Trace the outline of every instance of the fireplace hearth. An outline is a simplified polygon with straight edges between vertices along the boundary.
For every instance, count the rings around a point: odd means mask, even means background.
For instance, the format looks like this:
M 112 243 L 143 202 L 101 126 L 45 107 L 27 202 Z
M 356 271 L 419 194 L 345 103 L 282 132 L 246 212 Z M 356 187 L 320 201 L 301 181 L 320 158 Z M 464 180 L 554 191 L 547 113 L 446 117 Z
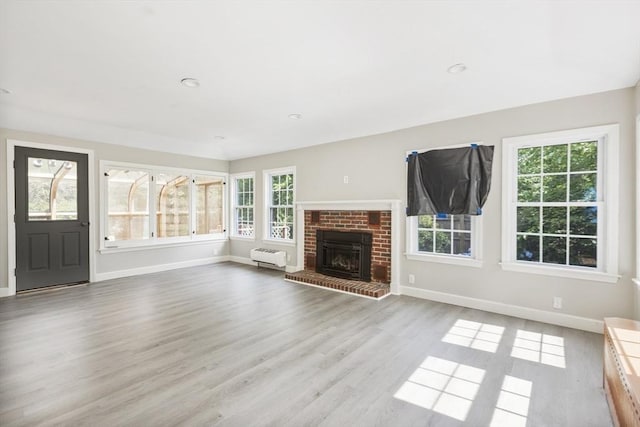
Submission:
M 316 272 L 329 276 L 353 280 L 358 280 L 367 282 L 371 282 L 371 260 L 372 234 L 364 232 L 346 232 L 331 230 L 316 230 Z

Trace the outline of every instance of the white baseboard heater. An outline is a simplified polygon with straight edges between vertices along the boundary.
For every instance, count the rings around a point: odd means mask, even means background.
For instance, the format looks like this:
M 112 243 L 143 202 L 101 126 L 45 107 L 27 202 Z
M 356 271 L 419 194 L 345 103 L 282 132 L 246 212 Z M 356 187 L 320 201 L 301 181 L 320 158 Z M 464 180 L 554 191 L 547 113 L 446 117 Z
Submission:
M 286 263 L 286 252 L 282 250 L 278 250 L 263 248 L 255 248 L 250 250 L 250 258 L 254 261 L 260 263 L 265 263 L 274 265 L 278 267 L 285 267 Z

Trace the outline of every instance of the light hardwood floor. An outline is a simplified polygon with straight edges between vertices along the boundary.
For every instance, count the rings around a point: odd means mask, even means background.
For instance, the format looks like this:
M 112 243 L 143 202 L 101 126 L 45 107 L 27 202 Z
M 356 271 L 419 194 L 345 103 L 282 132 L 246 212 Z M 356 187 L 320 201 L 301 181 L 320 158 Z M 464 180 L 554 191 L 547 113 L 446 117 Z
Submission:
M 527 426 L 611 426 L 611 421 L 602 388 L 602 335 L 590 333 L 408 297 L 391 296 L 379 302 L 283 281 L 282 272 L 226 263 L 114 280 L 64 290 L 0 299 L 0 426 L 37 425 L 148 426 L 157 425 L 296 426 L 317 425 L 330 426 L 487 426 L 504 415 L 510 427 L 524 421 Z M 481 333 L 472 332 L 483 324 Z

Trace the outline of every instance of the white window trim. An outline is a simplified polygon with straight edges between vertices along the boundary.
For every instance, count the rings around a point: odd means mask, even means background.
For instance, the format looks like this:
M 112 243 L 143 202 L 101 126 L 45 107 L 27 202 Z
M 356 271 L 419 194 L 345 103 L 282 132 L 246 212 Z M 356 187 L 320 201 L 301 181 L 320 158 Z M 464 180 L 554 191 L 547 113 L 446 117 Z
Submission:
M 232 201 L 230 205 L 231 209 L 230 218 L 231 218 L 230 231 L 229 235 L 232 240 L 251 241 L 255 241 L 257 233 L 256 227 L 257 223 L 256 218 L 256 175 L 254 171 L 248 172 L 238 173 L 230 175 L 231 185 L 231 196 L 230 198 Z M 241 236 L 237 234 L 237 220 L 236 216 L 237 200 L 237 179 L 253 178 L 253 203 L 252 207 L 254 212 L 253 216 L 254 220 L 254 231 L 253 236 L 249 237 L 245 236 Z
M 507 138 L 503 138 L 502 143 L 503 156 L 502 161 L 502 259 L 501 266 L 503 270 L 612 283 L 616 283 L 620 277 L 618 273 L 618 262 L 619 230 L 618 226 L 619 192 L 619 124 L 607 125 Z M 599 158 L 599 174 L 602 180 L 604 192 L 600 191 L 598 203 L 604 204 L 604 212 L 598 211 L 598 215 L 605 217 L 598 223 L 604 227 L 598 227 L 598 269 L 593 269 L 588 267 L 555 265 L 517 261 L 515 257 L 516 233 L 516 217 L 515 213 L 516 197 L 515 177 L 517 172 L 517 164 L 516 155 L 517 149 L 526 146 L 536 146 L 584 141 L 599 140 L 602 148 Z
M 296 197 L 297 178 L 295 166 L 286 167 L 273 169 L 263 170 L 263 197 L 264 201 L 263 224 L 263 241 L 273 244 L 277 244 L 285 246 L 295 246 L 297 229 L 296 224 L 296 209 L 295 205 Z M 276 239 L 271 237 L 269 225 L 270 221 L 271 180 L 271 176 L 276 175 L 282 175 L 284 174 L 293 174 L 293 186 L 294 202 L 292 206 L 293 212 L 293 236 L 289 239 Z
M 107 195 L 107 181 L 105 177 L 106 171 L 111 168 L 128 168 L 147 172 L 152 175 L 160 173 L 175 173 L 190 176 L 190 198 L 189 203 L 190 209 L 189 218 L 191 230 L 195 230 L 196 220 L 194 213 L 195 209 L 194 185 L 193 180 L 196 176 L 207 176 L 221 178 L 225 184 L 228 179 L 228 174 L 221 172 L 143 164 L 104 160 L 100 160 L 100 239 L 99 252 L 103 253 L 122 252 L 138 248 L 168 247 L 179 245 L 186 245 L 211 241 L 227 240 L 228 234 L 228 216 L 227 212 L 228 200 L 228 185 L 223 186 L 223 205 L 222 209 L 223 233 L 218 233 L 161 238 L 151 236 L 147 239 L 107 241 L 105 240 L 107 225 L 108 210 Z M 150 211 L 149 220 L 149 229 L 155 233 L 156 227 L 156 217 Z M 156 202 L 155 192 L 150 184 L 149 205 L 152 210 Z
M 471 215 L 471 250 L 472 256 L 465 256 L 449 254 L 442 254 L 422 252 L 418 251 L 418 217 L 406 217 L 406 251 L 405 255 L 408 260 L 439 263 L 464 266 L 470 267 L 481 268 L 483 264 L 482 259 L 482 245 L 483 215 Z M 407 151 L 406 154 L 408 156 L 414 153 L 422 153 L 427 151 L 468 147 L 472 145 L 483 145 L 483 142 L 469 142 L 469 143 L 435 147 L 424 149 Z

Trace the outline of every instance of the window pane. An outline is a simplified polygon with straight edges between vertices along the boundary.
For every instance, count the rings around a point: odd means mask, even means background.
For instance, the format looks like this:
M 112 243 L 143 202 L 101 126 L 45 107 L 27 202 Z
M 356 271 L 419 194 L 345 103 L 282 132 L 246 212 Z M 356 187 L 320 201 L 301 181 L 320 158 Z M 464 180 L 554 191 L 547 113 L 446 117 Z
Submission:
M 237 216 L 236 231 L 237 235 L 245 237 L 252 237 L 254 232 L 253 221 L 253 208 L 237 208 Z
M 435 219 L 437 229 L 444 229 L 448 230 L 451 229 L 451 218 L 452 217 L 448 216 L 445 218 L 440 218 L 436 217 L 436 221 Z
M 597 141 L 590 141 L 592 142 L 575 143 L 571 145 L 571 171 L 597 171 Z
M 543 207 L 543 233 L 552 234 L 566 234 L 567 207 Z
M 543 173 L 567 172 L 568 149 L 568 145 L 566 143 L 561 145 L 552 145 L 543 147 Z
M 540 207 L 517 207 L 517 231 L 527 233 L 538 233 L 540 225 Z
M 456 230 L 466 230 L 470 231 L 471 229 L 471 216 L 469 215 L 453 215 L 453 228 Z
M 219 177 L 195 176 L 196 206 L 196 235 L 219 233 L 223 233 L 223 208 L 222 204 L 223 196 L 223 180 Z
M 577 238 L 570 238 L 570 264 L 573 265 L 597 268 L 597 239 Z
M 570 207 L 570 234 L 575 235 L 596 236 L 597 232 L 597 207 L 593 206 L 594 207 Z
M 254 178 L 250 177 L 246 178 L 236 178 L 235 192 L 237 192 L 236 197 L 237 202 L 234 214 L 234 222 L 233 229 L 234 235 L 242 237 L 254 237 L 253 198 L 253 184 Z
M 170 237 L 187 236 L 191 234 L 189 220 L 189 177 L 183 175 L 163 174 L 158 174 L 156 177 L 155 190 L 157 205 L 156 217 L 157 221 L 156 231 L 159 238 Z
M 72 161 L 33 158 L 28 157 L 28 221 L 36 221 L 77 220 L 77 163 Z
M 453 254 L 460 255 L 471 256 L 471 233 L 467 233 L 453 232 Z
M 435 250 L 436 253 L 451 254 L 451 233 L 446 231 L 436 231 Z
M 566 187 L 566 175 L 553 175 L 549 176 L 543 176 L 543 202 L 564 202 L 567 200 Z
M 543 262 L 547 263 L 560 264 L 566 264 L 566 237 L 557 237 L 543 236 Z
M 523 202 L 540 202 L 540 197 L 541 179 L 538 175 L 534 177 L 518 177 L 518 201 Z
M 597 201 L 597 173 L 588 173 L 586 174 L 570 174 L 570 201 Z
M 540 240 L 539 236 L 533 235 L 518 235 L 517 238 L 517 259 L 524 261 L 539 261 L 539 246 Z
M 149 174 L 144 171 L 109 169 L 107 173 L 107 221 L 106 238 L 111 241 L 148 239 L 150 235 L 149 230 L 149 210 L 148 206 L 149 196 Z
M 433 252 L 433 231 L 429 230 L 418 230 L 418 250 L 424 252 Z
M 431 215 L 422 215 L 418 217 L 418 227 L 421 228 L 433 228 L 434 224 L 434 217 Z
M 294 211 L 293 174 L 271 175 L 271 201 L 269 231 L 269 238 L 292 240 L 293 238 L 293 217 Z
M 541 172 L 541 147 L 532 147 L 530 148 L 522 148 L 518 150 L 518 174 L 522 175 L 525 174 L 536 174 Z

